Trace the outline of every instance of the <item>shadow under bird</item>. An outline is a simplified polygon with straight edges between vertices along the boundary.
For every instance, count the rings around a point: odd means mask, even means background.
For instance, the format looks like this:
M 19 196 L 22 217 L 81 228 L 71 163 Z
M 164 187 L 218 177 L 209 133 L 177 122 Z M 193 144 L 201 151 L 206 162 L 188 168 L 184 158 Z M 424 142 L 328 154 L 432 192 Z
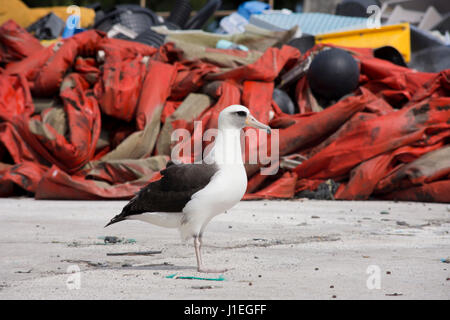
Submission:
M 169 164 L 166 169 L 161 171 L 162 178 L 147 185 L 125 206 L 120 214 L 115 216 L 105 227 L 124 220 L 139 220 L 163 227 L 172 228 L 178 228 L 183 239 L 193 238 L 197 262 L 197 271 L 202 272 L 224 272 L 228 269 L 216 269 L 206 268 L 203 264 L 201 255 L 202 235 L 207 225 L 213 217 L 231 208 L 241 200 L 246 190 L 247 184 L 247 177 L 242 158 L 240 136 L 242 128 L 249 126 L 266 130 L 270 133 L 270 127 L 259 122 L 252 116 L 247 108 L 241 105 L 231 105 L 223 110 L 219 115 L 218 124 L 218 130 L 214 145 L 211 150 L 199 164 Z

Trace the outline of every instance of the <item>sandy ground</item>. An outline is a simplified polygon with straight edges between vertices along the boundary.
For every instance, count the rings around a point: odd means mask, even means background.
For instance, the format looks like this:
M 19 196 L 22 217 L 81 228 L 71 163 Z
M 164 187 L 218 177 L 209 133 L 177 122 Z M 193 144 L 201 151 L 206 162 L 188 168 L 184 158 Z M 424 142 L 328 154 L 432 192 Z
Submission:
M 217 274 L 201 274 L 196 272 L 193 245 L 182 243 L 176 230 L 161 228 L 136 221 L 125 221 L 104 229 L 104 224 L 124 206 L 124 201 L 36 201 L 29 199 L 0 199 L 0 299 L 450 299 L 450 264 L 440 260 L 450 258 L 450 206 L 442 204 L 375 202 L 339 202 L 310 200 L 242 202 L 227 213 L 213 219 L 205 234 L 204 260 L 206 265 L 213 267 L 233 267 L 223 275 L 224 281 L 176 278 L 193 276 L 221 279 Z M 163 251 L 150 256 L 112 256 L 107 253 L 141 252 L 150 250 Z M 121 243 L 104 245 L 103 236 L 115 236 L 123 239 Z

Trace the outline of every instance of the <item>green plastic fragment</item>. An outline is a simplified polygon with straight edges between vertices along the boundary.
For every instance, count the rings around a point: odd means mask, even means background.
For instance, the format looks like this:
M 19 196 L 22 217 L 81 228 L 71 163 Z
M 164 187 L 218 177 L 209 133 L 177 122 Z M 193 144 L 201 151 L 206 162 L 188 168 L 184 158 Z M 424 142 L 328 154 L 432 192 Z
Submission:
M 219 277 L 215 278 L 207 278 L 191 276 L 180 276 L 176 278 L 178 279 L 191 279 L 200 280 L 217 281 L 223 281 L 226 279 L 222 276 L 224 275 L 220 275 Z
M 191 276 L 177 276 L 176 278 L 177 273 L 174 274 L 172 274 L 165 277 L 171 279 L 173 278 L 178 279 L 198 280 L 215 281 L 225 281 L 225 277 L 224 279 L 223 275 L 220 275 L 216 278 L 207 278 Z

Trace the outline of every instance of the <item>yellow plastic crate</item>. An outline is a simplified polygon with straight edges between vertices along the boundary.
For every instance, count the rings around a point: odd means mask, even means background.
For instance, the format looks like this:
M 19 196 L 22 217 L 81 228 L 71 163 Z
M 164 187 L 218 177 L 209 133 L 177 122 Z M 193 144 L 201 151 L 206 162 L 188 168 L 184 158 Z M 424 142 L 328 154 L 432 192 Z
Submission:
M 48 7 L 29 8 L 26 4 L 19 0 L 0 0 L 0 25 L 9 20 L 12 19 L 22 27 L 25 28 L 39 19 L 52 12 L 58 16 L 65 22 L 69 16 L 75 12 L 70 10 L 70 6 Z M 94 24 L 95 12 L 93 9 L 83 7 L 79 7 L 80 23 L 82 28 L 86 28 Z
M 371 29 L 362 29 L 323 34 L 315 36 L 315 43 L 326 43 L 350 47 L 361 48 L 376 48 L 384 46 L 391 46 L 397 49 L 402 55 L 405 61 L 409 63 L 411 54 L 410 35 L 410 30 L 409 23 L 402 23 L 400 24 L 383 26 L 378 29 L 375 28 Z

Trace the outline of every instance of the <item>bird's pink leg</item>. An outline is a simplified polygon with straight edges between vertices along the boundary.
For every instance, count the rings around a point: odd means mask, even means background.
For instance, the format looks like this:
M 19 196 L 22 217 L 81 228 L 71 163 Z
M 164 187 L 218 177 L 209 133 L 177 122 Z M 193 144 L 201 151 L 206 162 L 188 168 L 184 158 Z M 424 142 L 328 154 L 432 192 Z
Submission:
M 202 242 L 200 237 L 198 236 L 194 236 L 194 244 L 197 262 L 197 270 L 198 272 L 211 273 L 222 273 L 227 271 L 229 269 L 215 269 L 205 268 L 203 265 L 201 255 L 201 246 Z

